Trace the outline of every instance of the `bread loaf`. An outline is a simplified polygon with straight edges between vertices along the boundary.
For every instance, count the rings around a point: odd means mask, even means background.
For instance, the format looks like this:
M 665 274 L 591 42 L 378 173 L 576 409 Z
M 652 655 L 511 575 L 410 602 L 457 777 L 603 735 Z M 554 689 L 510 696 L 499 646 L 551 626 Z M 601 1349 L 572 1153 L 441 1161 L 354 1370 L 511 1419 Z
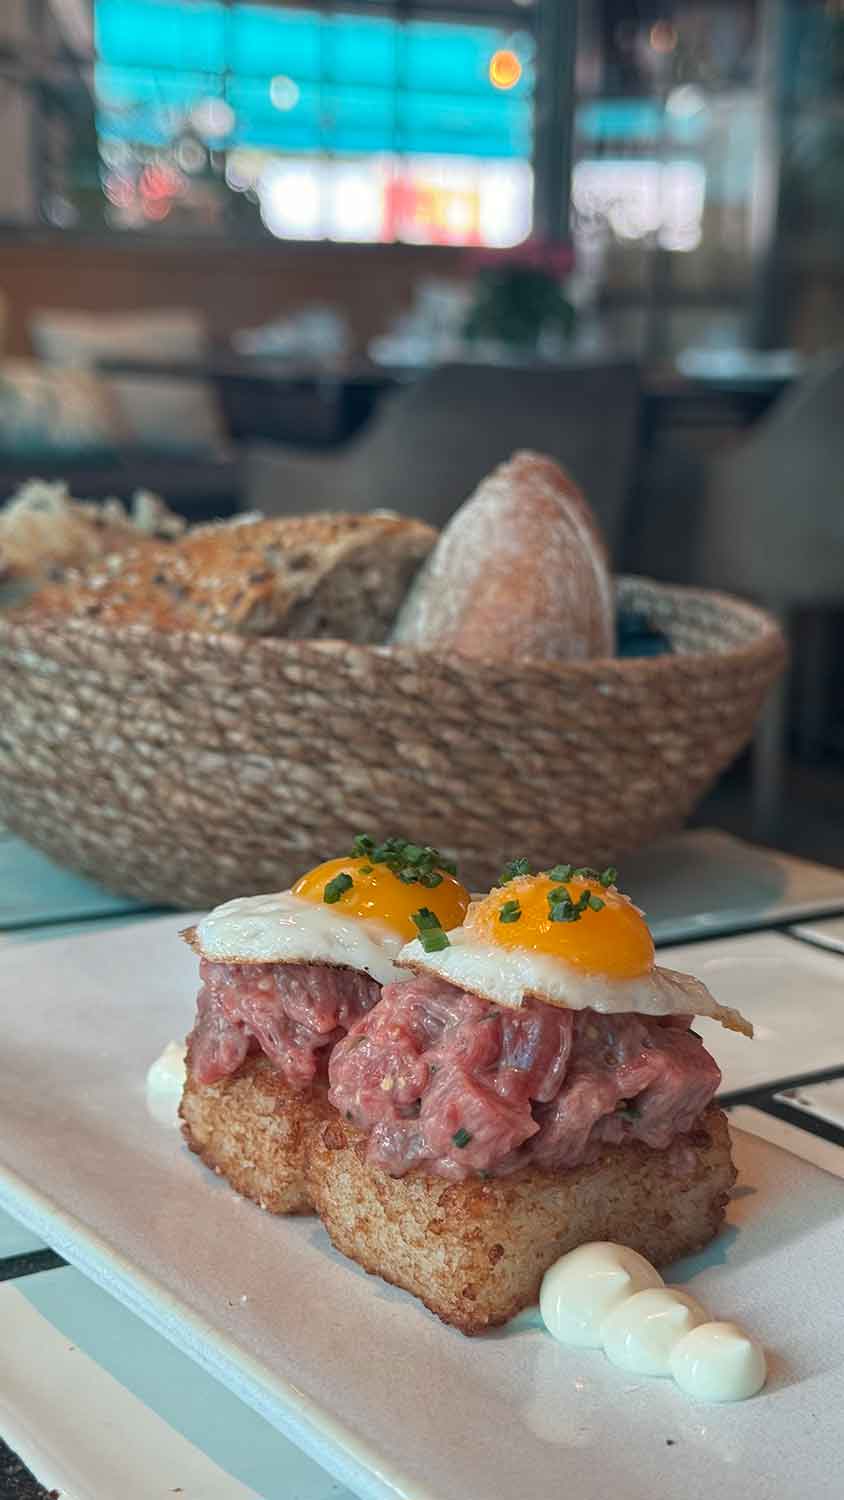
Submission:
M 252 518 L 197 528 L 175 544 L 116 558 L 36 594 L 27 609 L 28 618 L 88 617 L 110 625 L 147 624 L 161 630 L 232 631 L 247 635 L 280 635 L 299 638 L 338 638 L 362 643 L 384 641 L 412 577 L 436 540 L 436 533 L 423 523 L 386 514 L 327 514 L 266 520 Z
M 593 515 L 577 486 L 552 460 L 531 452 L 519 452 L 490 475 L 450 521 L 404 603 L 392 639 L 401 643 L 486 659 L 556 661 L 613 655 L 613 597 L 606 550 Z

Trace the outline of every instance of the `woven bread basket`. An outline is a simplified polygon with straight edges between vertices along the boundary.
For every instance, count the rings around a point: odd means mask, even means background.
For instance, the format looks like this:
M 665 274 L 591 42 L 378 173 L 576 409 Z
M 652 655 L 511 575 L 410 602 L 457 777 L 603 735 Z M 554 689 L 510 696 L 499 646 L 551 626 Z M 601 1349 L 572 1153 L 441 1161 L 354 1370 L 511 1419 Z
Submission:
M 353 646 L 346 643 L 157 633 L 144 626 L 116 628 L 78 620 L 61 625 L 0 622 L 0 821 L 60 862 L 146 902 L 202 908 L 239 894 L 284 888 L 309 866 L 349 848 L 356 832 L 402 832 L 458 855 L 462 877 L 475 889 L 488 887 L 506 859 L 522 854 L 541 867 L 563 860 L 603 865 L 680 825 L 698 799 L 749 738 L 764 695 L 784 663 L 784 644 L 774 621 L 748 604 L 716 594 L 628 578 L 618 581 L 619 606 L 643 612 L 673 642 L 670 656 L 543 665 L 531 662 L 488 664 L 401 648 Z

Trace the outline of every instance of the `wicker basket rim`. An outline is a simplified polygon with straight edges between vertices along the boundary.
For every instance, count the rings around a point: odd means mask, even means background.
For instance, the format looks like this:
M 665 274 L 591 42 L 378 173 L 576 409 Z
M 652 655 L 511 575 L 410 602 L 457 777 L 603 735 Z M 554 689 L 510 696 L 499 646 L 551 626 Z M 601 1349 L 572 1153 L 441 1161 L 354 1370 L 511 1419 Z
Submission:
M 31 621 L 0 618 L 0 638 L 19 643 L 65 634 L 78 635 L 106 644 L 110 641 L 147 642 L 153 656 L 157 642 L 167 643 L 168 655 L 178 645 L 207 647 L 215 642 L 228 654 L 244 651 L 282 660 L 335 652 L 340 644 L 350 656 L 360 659 L 385 658 L 407 662 L 409 668 L 423 664 L 447 667 L 450 671 L 498 675 L 513 668 L 564 680 L 636 673 L 644 678 L 658 679 L 681 666 L 687 668 L 713 661 L 736 664 L 768 656 L 786 658 L 787 646 L 780 625 L 770 613 L 750 602 L 722 592 L 679 584 L 670 584 L 635 575 L 617 575 L 615 585 L 639 586 L 680 604 L 703 603 L 744 620 L 755 632 L 749 639 L 723 649 L 707 651 L 678 650 L 654 656 L 593 658 L 555 663 L 526 657 L 507 661 L 464 657 L 411 646 L 361 644 L 335 639 L 268 637 L 251 638 L 232 632 L 160 631 L 141 623 L 117 626 L 85 619 Z

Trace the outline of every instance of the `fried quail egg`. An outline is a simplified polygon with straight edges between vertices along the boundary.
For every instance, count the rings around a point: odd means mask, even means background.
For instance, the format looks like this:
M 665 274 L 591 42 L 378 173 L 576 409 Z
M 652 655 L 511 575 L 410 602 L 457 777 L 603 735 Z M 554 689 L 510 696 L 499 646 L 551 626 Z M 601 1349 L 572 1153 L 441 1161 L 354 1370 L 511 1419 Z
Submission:
M 428 856 L 418 867 L 422 879 L 411 878 L 414 866 L 397 866 L 397 859 L 377 860 L 378 847 L 373 853 L 329 860 L 302 875 L 291 889 L 275 893 L 236 898 L 212 910 L 197 926 L 192 941 L 203 957 L 218 963 L 320 963 L 349 966 L 369 974 L 382 985 L 407 976 L 393 964 L 399 950 L 417 930 L 412 917 L 424 907 L 444 927 L 458 927 L 465 917 L 471 896 L 454 875 L 438 867 L 435 850 L 422 850 Z M 401 843 L 412 852 L 422 847 Z
M 686 974 L 656 966 L 653 941 L 643 913 L 612 882 L 615 872 L 572 871 L 569 865 L 539 875 L 520 874 L 471 904 L 463 926 L 447 933 L 447 944 L 426 946 L 425 933 L 402 949 L 397 962 L 412 970 L 433 973 L 469 992 L 504 1007 L 519 1007 L 528 998 L 570 1009 L 591 1009 L 604 1014 L 634 1012 L 651 1016 L 710 1015 L 728 1028 L 752 1035 L 752 1026 L 737 1012 L 719 1005 L 702 982 Z

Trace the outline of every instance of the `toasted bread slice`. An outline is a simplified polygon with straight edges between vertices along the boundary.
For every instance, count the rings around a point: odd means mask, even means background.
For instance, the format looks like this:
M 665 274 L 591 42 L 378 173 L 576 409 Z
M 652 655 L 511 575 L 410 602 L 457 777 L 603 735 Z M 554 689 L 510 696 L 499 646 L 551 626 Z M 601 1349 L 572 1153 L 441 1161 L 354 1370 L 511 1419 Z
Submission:
M 506 1321 L 537 1300 L 543 1273 L 561 1254 L 592 1240 L 611 1240 L 631 1246 L 660 1266 L 705 1246 L 719 1230 L 735 1175 L 726 1119 L 721 1109 L 710 1105 L 694 1131 L 669 1152 L 653 1150 L 637 1142 L 606 1148 L 594 1163 L 557 1174 L 529 1168 L 498 1179 L 471 1178 L 454 1184 L 413 1171 L 397 1180 L 365 1163 L 366 1135 L 334 1114 L 309 1130 L 306 1155 L 306 1190 L 336 1248 L 370 1272 L 415 1294 L 439 1317 L 469 1335 Z
M 316 1085 L 304 1090 L 293 1090 L 263 1054 L 252 1054 L 231 1077 L 215 1084 L 199 1084 L 188 1074 L 179 1111 L 185 1141 L 209 1168 L 225 1178 L 237 1192 L 273 1214 L 309 1213 L 312 1208 L 304 1180 L 304 1152 L 306 1133 L 331 1113 L 324 1086 Z

